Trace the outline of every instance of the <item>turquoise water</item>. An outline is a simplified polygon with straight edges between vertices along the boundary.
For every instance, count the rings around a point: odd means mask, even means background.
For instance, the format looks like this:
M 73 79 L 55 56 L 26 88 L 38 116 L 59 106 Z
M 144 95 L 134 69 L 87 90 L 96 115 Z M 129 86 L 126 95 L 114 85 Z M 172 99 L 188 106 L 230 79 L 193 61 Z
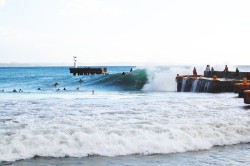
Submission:
M 143 165 L 250 165 L 249 147 L 250 137 L 250 107 L 244 104 L 242 98 L 237 98 L 237 94 L 229 93 L 214 94 L 202 93 L 177 93 L 174 77 L 178 73 L 188 73 L 193 67 L 155 67 L 151 68 L 133 67 L 133 72 L 129 72 L 131 66 L 124 67 L 108 67 L 110 75 L 72 76 L 69 72 L 68 67 L 10 68 L 0 68 L 0 89 L 5 89 L 0 94 L 0 164 L 13 165 Z M 12 93 L 13 89 L 22 89 L 23 93 Z M 58 87 L 51 86 L 56 82 L 60 83 Z M 123 71 L 128 72 L 126 75 L 121 75 Z M 80 78 L 85 82 L 79 83 Z M 43 90 L 36 90 L 39 86 Z M 64 87 L 68 90 L 62 91 Z M 79 92 L 75 89 L 79 87 Z
M 59 85 L 56 89 L 61 88 L 61 89 L 65 88 L 72 91 L 78 87 L 84 89 L 88 89 L 92 87 L 105 90 L 114 88 L 116 88 L 119 90 L 140 90 L 146 81 L 146 76 L 145 71 L 141 70 L 136 70 L 135 72 L 122 76 L 121 73 L 124 72 L 129 72 L 132 67 L 128 66 L 129 67 L 108 67 L 109 75 L 99 75 L 83 76 L 75 77 L 69 73 L 69 67 L 16 67 L 10 68 L 4 67 L 0 67 L 1 77 L 0 75 L 1 82 L 1 86 L 0 88 L 5 90 L 6 92 L 10 92 L 14 89 L 21 89 L 26 92 L 36 92 L 37 89 L 40 88 L 45 92 L 50 92 L 55 90 L 55 88 L 51 85 L 57 82 Z M 84 84 L 78 84 L 80 79 L 84 80 Z M 136 81 L 141 81 L 140 86 L 138 82 L 138 87 L 136 87 Z

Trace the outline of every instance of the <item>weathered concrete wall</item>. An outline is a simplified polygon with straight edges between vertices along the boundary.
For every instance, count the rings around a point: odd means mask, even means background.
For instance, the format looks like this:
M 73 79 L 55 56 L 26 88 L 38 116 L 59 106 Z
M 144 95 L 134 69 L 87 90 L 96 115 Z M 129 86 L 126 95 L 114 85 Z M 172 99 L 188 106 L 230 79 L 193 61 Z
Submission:
M 242 81 L 236 80 L 215 80 L 208 78 L 200 77 L 202 78 L 190 77 L 186 77 L 178 76 L 180 77 L 176 77 L 177 87 L 177 91 L 180 92 L 206 92 L 210 93 L 229 92 L 234 92 L 234 85 L 235 83 L 239 83 Z
M 239 72 L 239 74 L 235 73 L 237 72 L 232 72 L 230 71 L 226 73 L 227 72 L 221 71 L 217 71 L 206 73 L 204 70 L 204 77 L 212 78 L 215 75 L 217 75 L 218 78 L 225 78 L 234 79 L 238 79 L 242 80 L 244 77 L 248 79 L 249 81 L 250 79 L 250 72 Z

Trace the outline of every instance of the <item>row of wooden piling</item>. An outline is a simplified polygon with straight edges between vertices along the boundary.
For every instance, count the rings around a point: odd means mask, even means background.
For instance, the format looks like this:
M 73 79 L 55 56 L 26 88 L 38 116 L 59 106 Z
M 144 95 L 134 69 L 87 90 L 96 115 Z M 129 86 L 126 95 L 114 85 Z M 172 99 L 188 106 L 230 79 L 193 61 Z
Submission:
M 238 97 L 243 98 L 244 98 L 244 103 L 246 104 L 250 104 L 250 83 L 247 82 L 247 78 L 243 78 L 243 79 L 242 83 L 236 83 L 234 86 L 235 91 L 233 92 L 238 93 Z

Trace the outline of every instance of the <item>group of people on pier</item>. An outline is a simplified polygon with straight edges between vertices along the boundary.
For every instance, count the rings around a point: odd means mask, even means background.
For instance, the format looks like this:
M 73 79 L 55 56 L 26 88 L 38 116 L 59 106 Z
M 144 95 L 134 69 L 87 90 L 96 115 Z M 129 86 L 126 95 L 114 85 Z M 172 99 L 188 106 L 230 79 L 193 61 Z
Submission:
M 216 73 L 213 67 L 210 68 L 210 65 L 207 65 L 205 70 L 204 72 L 204 76 L 207 77 L 214 77 L 212 76 L 216 75 Z M 224 71 L 224 77 L 227 78 L 228 78 L 229 72 L 228 66 L 226 64 L 223 73 Z M 238 68 L 236 68 L 235 74 L 235 78 L 239 78 L 239 76 L 240 72 Z M 197 71 L 195 66 L 193 69 L 193 77 L 197 77 Z
M 214 69 L 212 66 L 210 70 L 210 65 L 208 65 L 207 64 L 206 69 L 204 73 L 204 76 L 213 76 L 214 74 Z

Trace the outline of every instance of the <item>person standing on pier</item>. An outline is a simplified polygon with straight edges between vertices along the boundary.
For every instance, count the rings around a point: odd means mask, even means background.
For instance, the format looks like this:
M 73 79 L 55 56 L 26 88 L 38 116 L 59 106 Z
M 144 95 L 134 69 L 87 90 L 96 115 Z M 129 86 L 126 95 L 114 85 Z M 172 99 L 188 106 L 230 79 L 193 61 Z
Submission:
M 225 69 L 224 70 L 225 74 L 225 78 L 228 78 L 228 67 L 229 66 L 225 65 Z
M 215 73 L 214 74 L 214 69 L 215 68 L 211 67 L 211 76 L 213 77 Z
M 197 72 L 195 67 L 194 66 L 193 73 L 193 77 L 197 77 Z
M 205 76 L 208 77 L 210 76 L 210 65 L 207 65 L 206 68 L 205 72 Z
M 235 75 L 238 80 L 239 78 L 239 70 L 240 69 L 236 68 L 236 72 Z

